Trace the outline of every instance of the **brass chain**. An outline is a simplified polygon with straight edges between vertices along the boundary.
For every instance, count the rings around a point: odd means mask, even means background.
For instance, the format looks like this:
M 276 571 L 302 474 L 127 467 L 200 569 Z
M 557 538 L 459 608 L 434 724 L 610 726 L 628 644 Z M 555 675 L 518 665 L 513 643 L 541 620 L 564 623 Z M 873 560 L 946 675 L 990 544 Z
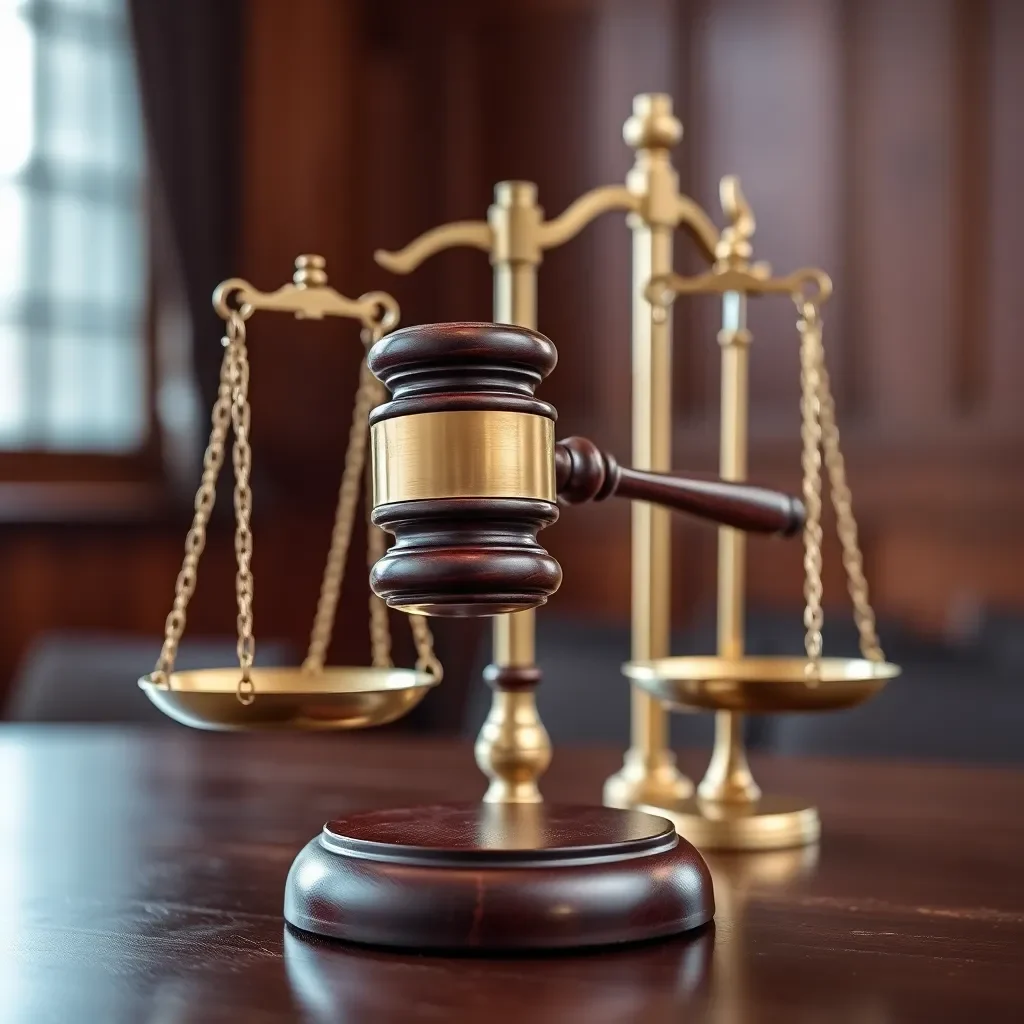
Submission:
M 233 377 L 236 349 L 223 337 L 224 351 L 220 371 L 218 395 L 211 413 L 211 430 L 208 444 L 204 454 L 201 482 L 194 499 L 194 519 L 186 537 L 184 560 L 176 581 L 174 602 L 165 622 L 164 640 L 153 676 L 157 685 L 167 685 L 167 676 L 173 672 L 179 645 L 186 623 L 188 605 L 196 587 L 199 561 L 206 545 L 206 530 L 216 501 L 216 486 L 225 456 L 225 443 L 231 423 Z
M 388 626 L 388 611 L 385 601 L 371 592 L 369 602 L 371 621 L 371 644 L 374 667 L 388 667 L 392 665 L 390 632 Z M 443 668 L 434 651 L 434 639 L 425 617 L 412 614 L 408 618 L 417 654 L 416 669 L 433 675 L 439 683 L 443 677 Z M 372 568 L 387 551 L 387 534 L 369 522 L 370 503 L 367 503 L 368 523 L 368 567 Z M 386 399 L 386 389 L 378 381 L 373 403 L 374 407 Z
M 847 586 L 853 605 L 855 622 L 858 630 L 860 651 L 865 659 L 880 662 L 885 660 L 877 634 L 875 614 L 870 603 L 868 586 L 863 567 L 863 560 L 858 538 L 858 530 L 852 507 L 852 495 L 846 479 L 845 461 L 840 448 L 840 438 L 828 372 L 824 364 L 823 351 L 819 344 L 819 404 L 825 464 L 829 475 L 832 501 L 836 513 L 837 529 L 843 552 L 843 562 L 847 577 Z
M 439 683 L 443 677 L 443 668 L 434 651 L 434 638 L 425 617 L 420 615 L 412 614 L 408 616 L 417 654 L 416 669 L 431 674 Z
M 163 646 L 153 674 L 154 683 L 167 686 L 186 624 L 188 606 L 196 588 L 199 560 L 205 548 L 208 526 L 216 498 L 216 485 L 224 462 L 229 428 L 235 432 L 232 459 L 235 478 L 234 488 L 237 620 L 237 653 L 241 674 L 236 692 L 239 702 L 248 705 L 256 698 L 251 674 L 255 651 L 253 626 L 252 515 L 249 377 L 245 322 L 247 312 L 231 311 L 222 342 L 225 349 L 220 371 L 218 394 L 211 415 L 211 432 L 204 456 L 202 479 L 194 501 L 194 518 L 185 542 L 185 556 L 176 581 L 173 608 L 166 619 Z M 384 388 L 362 362 L 332 538 L 304 669 L 321 672 L 333 629 L 366 459 L 368 414 L 384 397 Z M 386 604 L 373 594 L 370 602 L 373 667 L 391 667 L 391 639 Z M 441 679 L 444 671 L 434 653 L 432 633 L 421 615 L 408 617 L 417 653 L 416 667 Z M 368 534 L 368 556 L 371 566 L 386 552 L 386 536 L 371 525 Z M 364 331 L 364 340 L 368 345 L 383 335 L 379 326 Z
M 377 399 L 379 383 L 363 361 L 361 366 L 359 383 L 355 398 L 349 435 L 333 530 L 304 668 L 312 672 L 322 671 L 334 625 L 353 528 L 365 462 L 368 438 L 367 419 Z
M 802 304 L 798 328 L 800 335 L 801 388 L 802 490 L 806 513 L 803 533 L 805 582 L 804 586 L 805 600 L 804 620 L 807 679 L 818 680 L 823 643 L 822 574 L 822 469 L 821 446 L 822 434 L 819 403 L 820 373 L 821 324 L 818 309 L 812 302 Z
M 236 526 L 235 530 L 237 622 L 237 652 L 241 675 L 236 691 L 239 702 L 246 705 L 254 701 L 254 687 L 251 676 L 255 650 L 253 631 L 253 595 L 254 589 L 252 569 L 253 541 L 251 529 L 252 495 L 250 484 L 252 456 L 249 438 L 251 411 L 248 399 L 249 372 L 244 319 L 238 311 L 232 311 L 227 322 L 227 338 L 235 349 L 231 413 L 234 438 L 232 457 L 235 478 L 234 499 Z
M 351 538 L 364 468 L 368 441 L 367 420 L 372 409 L 386 398 L 383 386 L 371 372 L 364 361 L 360 370 L 360 382 L 356 393 L 333 531 L 304 669 L 313 672 L 322 671 L 334 626 Z M 390 628 L 387 605 L 372 592 L 369 601 L 372 666 L 379 668 L 392 668 Z M 439 681 L 444 671 L 434 653 L 432 633 L 422 616 L 408 616 L 417 654 L 417 669 L 431 673 Z M 367 561 L 371 567 L 385 554 L 387 541 L 385 533 L 368 522 L 367 533 Z M 382 324 L 364 330 L 363 341 L 368 347 L 383 336 Z
M 371 590 L 368 601 L 370 620 L 371 665 L 376 668 L 393 668 L 391 652 L 391 636 L 388 609 L 385 602 Z M 386 552 L 387 546 L 386 534 L 371 522 L 372 501 L 366 500 L 367 551 L 367 566 L 370 570 Z M 375 378 L 371 397 L 371 410 L 386 400 L 387 394 L 383 384 Z M 364 331 L 363 339 L 368 348 L 382 337 L 383 333 L 379 328 L 370 332 Z M 367 466 L 366 476 L 368 497 L 372 492 L 371 467 Z
M 372 661 L 373 667 L 393 667 L 391 655 L 391 641 L 388 610 L 385 602 L 371 591 L 369 596 L 370 630 Z M 367 506 L 367 565 L 370 569 L 386 554 L 387 545 L 386 534 L 370 522 L 371 507 L 368 501 Z
M 837 529 L 842 548 L 848 589 L 853 605 L 861 653 L 865 659 L 879 662 L 885 659 L 877 636 L 876 619 L 870 601 L 855 517 L 852 508 L 852 496 L 847 480 L 829 375 L 825 365 L 820 311 L 816 303 L 799 297 L 797 303 L 800 313 L 798 328 L 801 338 L 801 388 L 803 493 L 806 509 L 804 534 L 805 556 L 805 642 L 809 677 L 818 678 L 823 643 L 821 490 L 823 460 L 829 475 L 832 502 L 836 513 Z
M 211 416 L 211 434 L 204 456 L 201 482 L 195 498 L 193 523 L 186 538 L 184 560 L 176 582 L 174 603 L 165 623 L 164 643 L 153 676 L 157 685 L 166 685 L 174 666 L 187 618 L 187 609 L 197 583 L 199 560 L 205 548 L 208 524 L 216 501 L 216 486 L 225 457 L 228 430 L 233 427 L 235 435 L 232 459 L 235 476 L 234 501 L 236 517 L 235 547 L 237 562 L 236 582 L 238 639 L 236 647 L 241 674 L 237 690 L 238 700 L 247 705 L 255 698 L 251 674 L 254 651 L 252 601 L 253 597 L 251 513 L 252 499 L 249 478 L 251 470 L 251 448 L 249 443 L 250 411 L 248 400 L 249 368 L 245 340 L 244 317 L 232 311 L 222 343 L 225 348 L 221 366 L 218 393 Z

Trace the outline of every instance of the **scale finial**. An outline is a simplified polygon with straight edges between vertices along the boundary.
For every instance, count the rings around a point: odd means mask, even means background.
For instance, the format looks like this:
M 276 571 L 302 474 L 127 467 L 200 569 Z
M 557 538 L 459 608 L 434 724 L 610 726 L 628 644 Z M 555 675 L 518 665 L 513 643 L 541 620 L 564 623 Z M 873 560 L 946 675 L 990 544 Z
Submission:
M 669 95 L 660 93 L 642 93 L 633 98 L 632 115 L 625 123 L 623 129 L 623 139 L 632 149 L 668 149 L 678 144 L 683 136 L 683 124 L 674 114 L 672 100 Z
M 326 286 L 328 279 L 326 271 L 326 259 L 322 256 L 314 254 L 304 254 L 296 257 L 295 264 L 296 269 L 293 278 L 294 284 L 299 287 L 319 287 Z

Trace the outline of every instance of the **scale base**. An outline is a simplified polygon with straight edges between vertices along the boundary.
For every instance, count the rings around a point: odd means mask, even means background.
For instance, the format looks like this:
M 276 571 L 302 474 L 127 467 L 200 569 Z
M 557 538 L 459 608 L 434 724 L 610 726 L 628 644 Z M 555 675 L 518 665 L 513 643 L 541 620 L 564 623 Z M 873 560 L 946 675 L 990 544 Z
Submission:
M 793 798 L 767 796 L 751 803 L 726 803 L 692 797 L 666 807 L 643 806 L 640 810 L 662 816 L 672 822 L 678 833 L 701 850 L 725 850 L 744 851 L 783 849 L 815 843 L 820 837 L 820 819 L 816 808 Z
M 635 942 L 684 932 L 705 925 L 715 915 L 711 876 L 701 856 L 664 818 L 641 812 L 595 807 L 528 805 L 452 804 L 358 813 L 331 822 L 298 854 L 286 882 L 284 915 L 289 924 L 304 931 L 357 943 L 422 950 L 487 952 L 577 948 Z
M 603 791 L 603 803 L 607 808 L 632 809 L 641 805 L 660 806 L 671 806 L 693 795 L 695 788 L 692 781 L 680 773 L 675 763 L 675 756 L 671 751 L 663 750 L 653 756 L 631 749 L 626 754 L 621 770 L 606 780 Z

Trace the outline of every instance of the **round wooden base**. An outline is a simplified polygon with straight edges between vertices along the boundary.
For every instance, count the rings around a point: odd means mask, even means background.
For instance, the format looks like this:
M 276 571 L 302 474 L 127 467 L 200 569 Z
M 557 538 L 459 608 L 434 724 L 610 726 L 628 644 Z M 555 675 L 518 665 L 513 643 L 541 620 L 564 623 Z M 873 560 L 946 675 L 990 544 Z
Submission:
M 455 804 L 358 813 L 332 822 L 298 854 L 286 882 L 284 917 L 294 927 L 323 936 L 381 946 L 454 951 L 501 951 L 573 948 L 632 942 L 683 932 L 706 924 L 714 915 L 712 880 L 702 857 L 662 818 L 640 812 L 596 807 L 529 805 Z

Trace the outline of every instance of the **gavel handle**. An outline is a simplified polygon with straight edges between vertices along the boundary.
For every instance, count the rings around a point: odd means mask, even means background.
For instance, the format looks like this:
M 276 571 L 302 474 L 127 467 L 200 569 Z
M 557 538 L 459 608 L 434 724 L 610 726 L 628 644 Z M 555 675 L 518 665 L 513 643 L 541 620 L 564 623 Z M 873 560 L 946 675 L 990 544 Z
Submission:
M 574 437 L 557 443 L 555 447 L 556 486 L 559 498 L 570 504 L 603 500 L 614 495 L 664 506 L 746 532 L 791 536 L 803 528 L 805 508 L 798 498 L 770 489 L 714 479 L 705 479 L 621 468 L 611 454 L 602 451 L 589 439 Z

